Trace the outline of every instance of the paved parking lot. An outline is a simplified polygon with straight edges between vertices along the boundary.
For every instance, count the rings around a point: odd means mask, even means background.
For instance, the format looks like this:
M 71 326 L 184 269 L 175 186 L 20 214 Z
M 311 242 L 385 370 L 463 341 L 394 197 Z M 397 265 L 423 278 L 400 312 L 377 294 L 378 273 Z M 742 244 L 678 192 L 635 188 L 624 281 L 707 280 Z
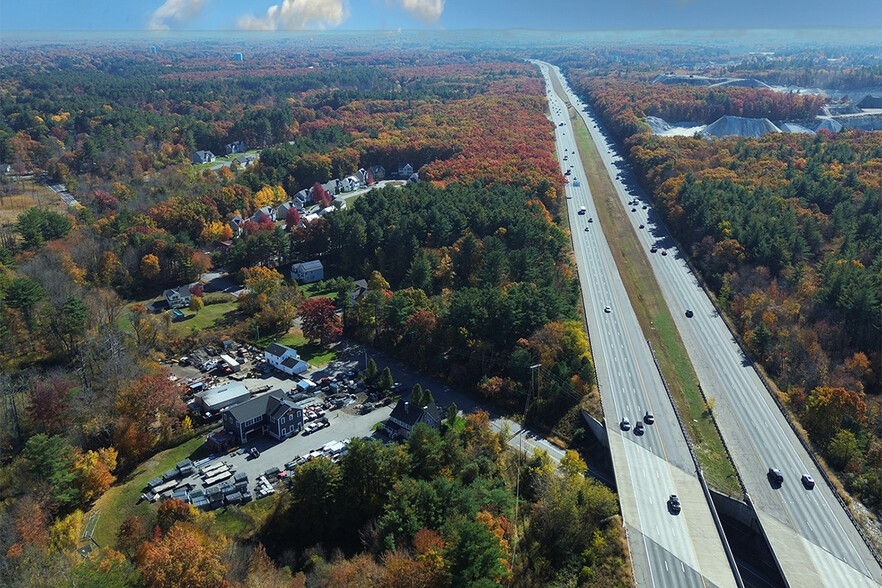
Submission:
M 369 437 L 373 435 L 376 424 L 386 420 L 394 407 L 394 403 L 363 415 L 356 412 L 354 404 L 343 409 L 326 411 L 330 426 L 308 435 L 299 434 L 281 442 L 267 435 L 256 435 L 240 450 L 219 456 L 212 463 L 222 461 L 229 465 L 236 474 L 244 473 L 248 475 L 248 489 L 254 494 L 258 477 L 273 467 L 283 470 L 285 464 L 320 448 L 331 441 L 342 441 L 356 437 Z M 486 408 L 442 382 L 425 376 L 378 351 L 367 349 L 360 345 L 344 341 L 337 346 L 338 360 L 321 369 L 311 371 L 305 375 L 314 382 L 348 370 L 363 370 L 367 359 L 373 358 L 381 371 L 388 365 L 396 381 L 401 382 L 400 393 L 406 396 L 418 381 L 424 389 L 431 389 L 436 400 L 444 410 L 451 402 L 455 402 L 460 411 L 467 413 Z M 543 448 L 557 462 L 563 455 L 563 451 L 541 438 L 531 434 L 519 424 L 490 412 L 492 428 L 499 431 L 507 429 L 510 445 L 529 451 Z M 269 386 L 268 391 L 280 389 L 286 392 L 295 388 L 297 379 L 274 372 L 258 378 L 245 378 L 241 381 L 251 390 Z M 171 364 L 172 373 L 183 380 L 202 375 L 196 367 Z M 202 488 L 202 481 L 198 474 L 188 478 L 195 488 Z M 246 451 L 252 447 L 256 448 L 261 452 L 258 458 L 251 458 Z M 221 376 L 214 385 L 225 384 L 229 379 Z M 242 369 L 251 370 L 249 365 Z

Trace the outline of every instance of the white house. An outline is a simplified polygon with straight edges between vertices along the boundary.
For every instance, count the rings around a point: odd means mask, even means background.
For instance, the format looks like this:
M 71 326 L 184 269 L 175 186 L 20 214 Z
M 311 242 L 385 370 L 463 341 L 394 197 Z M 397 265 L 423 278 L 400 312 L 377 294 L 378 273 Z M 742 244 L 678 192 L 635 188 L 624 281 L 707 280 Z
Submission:
M 323 274 L 323 266 L 320 260 L 314 260 L 306 262 L 293 264 L 291 272 L 292 278 L 296 280 L 299 284 L 305 284 L 319 281 L 324 279 Z
M 399 165 L 398 174 L 398 178 L 404 179 L 408 179 L 414 172 L 414 170 L 411 164 L 408 163 L 403 165 Z
M 163 296 L 169 307 L 173 309 L 178 308 L 188 307 L 191 301 L 193 294 L 191 290 L 192 284 L 188 284 L 165 290 Z
M 296 350 L 292 348 L 276 343 L 272 343 L 265 349 L 264 356 L 267 362 L 277 369 L 291 375 L 302 373 L 308 369 L 308 364 L 304 361 L 300 359 Z

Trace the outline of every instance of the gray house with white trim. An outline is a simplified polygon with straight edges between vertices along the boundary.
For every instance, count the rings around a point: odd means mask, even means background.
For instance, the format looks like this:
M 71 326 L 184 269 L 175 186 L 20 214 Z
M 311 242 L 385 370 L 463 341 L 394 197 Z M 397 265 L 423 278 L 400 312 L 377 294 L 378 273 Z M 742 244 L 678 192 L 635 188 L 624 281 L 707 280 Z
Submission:
M 241 444 L 246 443 L 249 435 L 267 433 L 276 439 L 281 440 L 294 435 L 303 428 L 303 413 L 302 408 L 296 406 L 287 399 L 281 390 L 277 390 L 268 394 L 257 397 L 232 407 L 225 411 L 223 415 L 223 423 L 224 429 L 234 435 Z

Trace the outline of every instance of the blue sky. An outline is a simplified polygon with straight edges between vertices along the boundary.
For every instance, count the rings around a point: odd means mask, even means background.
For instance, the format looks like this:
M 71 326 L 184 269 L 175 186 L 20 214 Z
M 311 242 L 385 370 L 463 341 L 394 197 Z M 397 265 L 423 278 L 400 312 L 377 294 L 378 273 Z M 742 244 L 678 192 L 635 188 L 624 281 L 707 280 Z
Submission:
M 653 0 L 107 0 L 0 0 L 0 31 L 55 30 L 113 31 L 122 30 L 281 30 L 326 29 L 360 30 L 436 28 L 448 30 L 470 28 L 493 29 L 519 28 L 585 30 L 612 29 L 852 27 L 882 27 L 882 3 L 878 0 Z

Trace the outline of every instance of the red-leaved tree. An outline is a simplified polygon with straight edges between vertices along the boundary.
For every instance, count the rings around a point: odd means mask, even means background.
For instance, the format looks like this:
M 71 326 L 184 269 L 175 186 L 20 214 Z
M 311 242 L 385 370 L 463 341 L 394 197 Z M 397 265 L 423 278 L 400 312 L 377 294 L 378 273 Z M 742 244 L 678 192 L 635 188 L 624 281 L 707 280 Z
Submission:
M 286 228 L 290 230 L 290 229 L 299 225 L 301 221 L 301 218 L 299 212 L 296 208 L 292 207 L 286 214 L 285 218 Z
M 302 302 L 299 312 L 302 324 L 301 329 L 305 337 L 310 340 L 319 341 L 324 345 L 342 335 L 342 321 L 336 313 L 336 305 L 332 299 L 324 297 L 315 297 Z

